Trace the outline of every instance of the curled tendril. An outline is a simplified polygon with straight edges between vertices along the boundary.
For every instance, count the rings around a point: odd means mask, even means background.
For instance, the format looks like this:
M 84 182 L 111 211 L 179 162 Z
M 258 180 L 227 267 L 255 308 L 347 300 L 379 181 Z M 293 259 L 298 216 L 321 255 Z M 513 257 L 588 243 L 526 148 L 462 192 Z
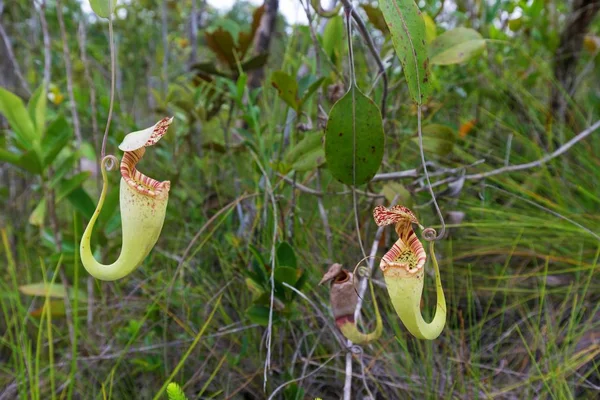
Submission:
M 331 10 L 325 10 L 322 6 L 320 0 L 311 0 L 310 2 L 313 9 L 316 13 L 322 17 L 329 18 L 336 16 L 339 12 L 342 6 L 342 3 L 338 3 L 336 7 Z
M 425 228 L 422 232 L 422 234 L 423 238 L 427 241 L 434 241 L 438 239 L 436 230 L 433 228 Z
M 363 353 L 363 349 L 361 346 L 354 344 L 347 349 L 354 354 L 361 354 Z
M 359 276 L 360 278 L 364 278 L 371 279 L 368 275 L 370 269 L 367 267 L 359 265 L 364 261 L 372 258 L 379 259 L 387 263 L 387 262 L 380 257 L 376 256 L 367 256 L 362 258 L 362 259 L 358 261 L 353 270 L 352 280 L 355 276 Z M 355 282 L 353 281 L 353 283 L 354 289 L 358 297 L 362 299 L 363 301 L 365 300 L 361 297 L 356 288 Z
M 111 171 L 118 163 L 118 158 L 113 155 L 106 155 L 101 161 L 101 166 L 107 171 Z
M 369 270 L 369 268 L 364 266 L 359 266 L 357 272 L 358 274 L 361 278 L 366 277 L 367 277 Z

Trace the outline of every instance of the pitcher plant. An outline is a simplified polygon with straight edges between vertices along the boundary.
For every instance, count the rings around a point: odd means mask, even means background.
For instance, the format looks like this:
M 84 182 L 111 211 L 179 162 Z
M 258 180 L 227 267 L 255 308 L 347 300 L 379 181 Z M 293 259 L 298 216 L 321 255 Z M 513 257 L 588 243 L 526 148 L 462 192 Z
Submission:
M 445 325 L 446 317 L 446 304 L 437 261 L 435 255 L 433 241 L 430 242 L 430 252 L 435 274 L 437 299 L 437 305 L 435 315 L 432 321 L 428 323 L 422 317 L 420 307 L 424 283 L 424 273 L 427 256 L 421 242 L 413 230 L 413 223 L 423 228 L 411 210 L 402 206 L 395 206 L 388 209 L 382 206 L 374 208 L 374 218 L 377 225 L 382 226 L 394 224 L 399 238 L 388 252 L 382 258 L 380 265 L 392 303 L 397 314 L 410 333 L 420 339 L 433 340 L 440 335 Z M 434 231 L 428 227 L 422 234 L 427 237 L 428 230 Z
M 376 318 L 376 326 L 373 332 L 366 334 L 359 331 L 354 316 L 358 300 L 358 295 L 354 285 L 354 274 L 342 268 L 342 265 L 336 263 L 332 265 L 322 279 L 319 284 L 322 284 L 330 281 L 330 301 L 336 324 L 344 336 L 356 344 L 363 344 L 378 339 L 381 335 L 383 327 L 381 318 L 377 303 L 375 299 L 373 287 L 371 282 L 369 282 L 372 297 L 374 302 Z
M 120 183 L 120 208 L 122 228 L 122 247 L 118 259 L 110 265 L 101 264 L 93 256 L 90 243 L 94 226 L 103 206 L 108 187 L 107 172 L 107 162 L 116 160 L 114 156 L 105 156 L 101 162 L 101 170 L 103 181 L 103 185 L 98 205 L 83 234 L 80 246 L 81 260 L 88 273 L 100 280 L 111 281 L 124 277 L 136 269 L 148 255 L 157 241 L 164 222 L 170 186 L 170 181 L 158 181 L 145 175 L 136 169 L 137 164 L 145 154 L 146 147 L 156 144 L 166 132 L 173 118 L 164 118 L 150 128 L 130 133 L 125 138 L 118 148 L 124 152 L 120 167 L 121 178 Z

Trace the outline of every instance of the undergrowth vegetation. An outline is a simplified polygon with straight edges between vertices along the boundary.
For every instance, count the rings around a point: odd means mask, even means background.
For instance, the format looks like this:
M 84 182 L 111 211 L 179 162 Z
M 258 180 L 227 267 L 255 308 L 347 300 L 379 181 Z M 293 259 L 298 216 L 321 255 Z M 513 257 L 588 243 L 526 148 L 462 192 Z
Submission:
M 580 32 L 563 35 L 584 12 L 571 7 L 600 7 L 595 1 L 419 1 L 425 32 L 431 93 L 426 101 L 414 101 L 411 78 L 395 52 L 389 25 L 375 2 L 355 2 L 352 36 L 348 42 L 345 8 L 329 14 L 317 4 L 300 3 L 311 24 L 289 25 L 278 12 L 266 48 L 261 41 L 275 0 L 258 7 L 239 1 L 226 14 L 201 1 L 119 1 L 112 26 L 76 0 L 0 2 L 0 24 L 6 44 L 1 57 L 0 129 L 0 399 L 209 399 L 338 399 L 466 398 L 548 399 L 595 398 L 600 390 L 600 279 L 598 272 L 600 252 L 600 106 L 600 20 L 592 15 Z M 102 136 L 108 119 L 106 153 L 123 156 L 117 147 L 127 133 L 150 126 L 165 116 L 175 117 L 168 132 L 138 165 L 145 175 L 172 182 L 161 238 L 140 267 L 123 279 L 108 283 L 90 277 L 80 262 L 79 243 L 101 192 Z M 410 207 L 424 226 L 442 230 L 422 164 L 420 146 L 424 152 L 431 185 L 445 221 L 445 234 L 435 247 L 447 304 L 447 324 L 437 340 L 418 340 L 408 333 L 389 300 L 377 258 L 362 258 L 371 254 L 381 258 L 397 238 L 393 228 L 377 228 L 372 213 L 377 205 L 401 204 Z M 354 84 L 382 111 L 385 146 L 374 172 L 358 185 L 357 158 L 351 159 L 345 185 L 322 142 L 332 107 Z M 375 327 L 374 300 L 379 305 L 384 325 L 379 340 L 349 347 L 332 318 L 328 288 L 318 283 L 331 264 L 372 272 L 375 299 L 357 282 L 363 312 L 358 324 L 363 333 Z M 111 264 L 119 255 L 122 244 L 118 170 L 108 171 L 110 189 L 92 237 L 92 250 L 97 260 Z M 436 308 L 435 283 L 428 265 L 422 304 L 423 317 L 430 321 Z M 565 52 L 565 43 L 573 34 L 581 43 Z M 362 111 L 341 114 L 357 125 Z M 32 134 L 14 121 L 32 120 Z M 560 62 L 573 57 L 565 75 Z M 373 118 L 360 122 L 372 130 Z

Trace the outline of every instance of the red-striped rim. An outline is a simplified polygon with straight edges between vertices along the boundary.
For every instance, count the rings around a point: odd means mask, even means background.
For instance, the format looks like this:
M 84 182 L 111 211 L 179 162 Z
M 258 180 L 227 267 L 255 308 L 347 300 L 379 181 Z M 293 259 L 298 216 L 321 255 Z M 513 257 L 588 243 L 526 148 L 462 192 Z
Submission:
M 170 188 L 170 181 L 165 181 L 161 182 L 147 176 L 142 173 L 135 168 L 136 165 L 143 156 L 145 152 L 145 148 L 143 147 L 136 150 L 125 152 L 121 161 L 120 168 L 121 174 L 123 178 L 129 186 L 141 194 L 151 197 L 156 198 L 164 197 L 168 192 Z
M 379 206 L 374 209 L 374 218 L 378 226 L 383 226 L 396 223 L 395 229 L 399 238 L 389 251 L 383 256 L 379 267 L 384 271 L 390 267 L 398 267 L 406 269 L 407 272 L 415 273 L 423 267 L 426 261 L 426 254 L 423 246 L 412 228 L 412 223 L 419 224 L 417 219 L 409 208 L 402 206 L 395 206 L 388 209 L 382 206 Z

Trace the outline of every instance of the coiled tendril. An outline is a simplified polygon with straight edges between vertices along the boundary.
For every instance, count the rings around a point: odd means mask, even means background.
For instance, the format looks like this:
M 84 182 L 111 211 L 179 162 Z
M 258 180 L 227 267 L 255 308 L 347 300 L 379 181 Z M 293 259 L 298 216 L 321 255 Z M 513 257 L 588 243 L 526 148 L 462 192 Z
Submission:
M 101 159 L 101 168 L 106 171 L 111 171 L 118 163 L 118 158 L 113 155 L 108 155 Z
M 430 228 L 425 228 L 422 232 L 422 234 L 423 238 L 427 241 L 433 241 L 437 240 L 437 234 L 436 229 L 428 227 Z

